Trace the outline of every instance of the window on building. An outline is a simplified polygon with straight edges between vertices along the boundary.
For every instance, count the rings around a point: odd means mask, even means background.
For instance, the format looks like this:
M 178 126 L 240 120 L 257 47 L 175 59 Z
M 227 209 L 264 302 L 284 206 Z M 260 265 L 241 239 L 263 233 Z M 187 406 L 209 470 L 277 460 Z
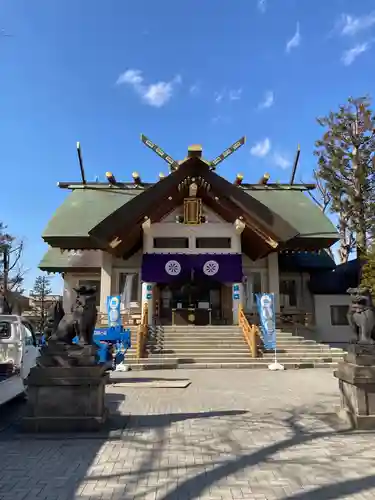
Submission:
M 280 306 L 285 308 L 292 307 L 297 307 L 297 291 L 296 280 L 292 279 L 288 279 L 286 280 L 280 280 Z
M 262 276 L 260 272 L 252 272 L 251 276 L 252 282 L 252 292 L 253 294 L 257 294 L 262 293 Z
M 124 307 L 126 308 L 130 307 L 130 302 L 139 302 L 139 294 L 140 288 L 139 277 L 139 273 L 120 273 L 119 280 L 119 295 L 121 295 L 121 301 Z
M 331 325 L 334 326 L 345 326 L 349 325 L 347 315 L 349 306 L 347 305 L 331 305 L 330 308 Z
M 153 247 L 159 249 L 173 248 L 175 249 L 188 248 L 189 246 L 189 242 L 188 238 L 182 237 L 168 238 L 170 237 L 157 237 L 153 239 Z
M 221 237 L 199 237 L 201 238 L 196 238 L 196 248 L 205 249 L 210 248 L 208 249 L 219 248 L 221 249 L 226 248 L 231 248 L 231 238 Z
M 90 287 L 95 287 L 97 292 L 96 295 L 96 306 L 100 306 L 100 290 L 101 284 L 100 279 L 96 279 L 98 280 L 79 280 L 78 285 L 79 287 L 83 286 Z

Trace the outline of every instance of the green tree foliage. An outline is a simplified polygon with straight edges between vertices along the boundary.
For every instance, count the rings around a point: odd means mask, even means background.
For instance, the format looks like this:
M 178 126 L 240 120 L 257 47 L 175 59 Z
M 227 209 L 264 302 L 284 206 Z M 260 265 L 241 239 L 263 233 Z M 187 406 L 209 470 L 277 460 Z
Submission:
M 7 226 L 0 222 L 0 286 L 2 291 L 6 296 L 8 291 L 22 293 L 23 291 L 24 272 L 21 265 L 21 259 L 24 246 L 22 241 L 20 242 L 16 240 L 16 238 L 7 232 Z
M 48 295 L 51 294 L 52 291 L 50 283 L 50 279 L 46 276 L 41 275 L 37 277 L 35 281 L 34 286 L 30 294 L 32 298 L 33 302 L 33 313 L 36 318 L 36 326 L 40 332 L 44 331 L 46 324 L 47 317 L 47 313 L 50 303 L 46 300 Z
M 368 251 L 366 262 L 362 269 L 361 286 L 368 288 L 371 292 L 375 303 L 375 243 L 369 253 Z
M 355 246 L 359 257 L 366 255 L 367 250 L 375 235 L 375 160 L 374 156 L 375 146 L 375 117 L 370 108 L 370 99 L 366 97 L 360 98 L 349 98 L 347 103 L 339 107 L 338 112 L 330 112 L 328 116 L 318 118 L 318 124 L 326 130 L 321 140 L 316 141 L 316 149 L 314 153 L 318 158 L 317 176 L 324 182 L 325 186 L 331 197 L 330 210 L 338 215 L 340 237 L 343 244 L 340 252 L 347 252 L 345 260 L 349 257 L 351 242 L 355 237 Z

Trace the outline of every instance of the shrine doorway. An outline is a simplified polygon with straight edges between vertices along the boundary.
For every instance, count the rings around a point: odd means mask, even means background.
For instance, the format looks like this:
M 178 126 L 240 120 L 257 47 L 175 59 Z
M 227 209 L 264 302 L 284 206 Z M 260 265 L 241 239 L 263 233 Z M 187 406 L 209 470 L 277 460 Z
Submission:
M 210 279 L 195 279 L 182 282 L 178 281 L 172 283 L 159 285 L 160 309 L 160 320 L 162 324 L 172 324 L 181 325 L 186 324 L 199 325 L 220 324 L 222 320 L 222 286 L 220 282 Z

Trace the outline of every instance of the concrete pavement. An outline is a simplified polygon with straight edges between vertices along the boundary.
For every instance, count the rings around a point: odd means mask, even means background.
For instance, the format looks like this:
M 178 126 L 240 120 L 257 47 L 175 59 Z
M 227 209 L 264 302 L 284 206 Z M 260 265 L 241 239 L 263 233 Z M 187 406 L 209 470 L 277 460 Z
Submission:
M 116 434 L 101 434 L 95 437 L 63 439 L 57 437 L 34 439 L 6 431 L 0 432 L 0 500 L 93 500 L 148 499 L 173 500 L 212 499 L 292 500 L 375 499 L 375 459 L 374 434 L 346 432 L 336 427 L 332 412 L 338 401 L 337 383 L 329 369 L 278 372 L 231 370 L 212 370 L 128 372 L 124 375 L 129 379 L 143 377 L 151 379 L 191 379 L 191 385 L 183 389 L 132 386 L 125 387 L 107 386 L 108 402 L 117 415 L 116 425 L 122 430 Z

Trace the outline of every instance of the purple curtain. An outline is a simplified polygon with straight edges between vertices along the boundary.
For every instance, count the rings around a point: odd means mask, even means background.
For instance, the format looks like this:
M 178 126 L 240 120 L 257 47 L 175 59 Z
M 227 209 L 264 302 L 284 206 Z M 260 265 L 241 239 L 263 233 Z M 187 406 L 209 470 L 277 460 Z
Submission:
M 186 279 L 188 281 L 195 276 L 201 278 L 207 277 L 216 281 L 233 283 L 242 281 L 242 254 L 144 254 L 142 264 L 142 280 L 146 282 L 170 283 L 176 280 Z

